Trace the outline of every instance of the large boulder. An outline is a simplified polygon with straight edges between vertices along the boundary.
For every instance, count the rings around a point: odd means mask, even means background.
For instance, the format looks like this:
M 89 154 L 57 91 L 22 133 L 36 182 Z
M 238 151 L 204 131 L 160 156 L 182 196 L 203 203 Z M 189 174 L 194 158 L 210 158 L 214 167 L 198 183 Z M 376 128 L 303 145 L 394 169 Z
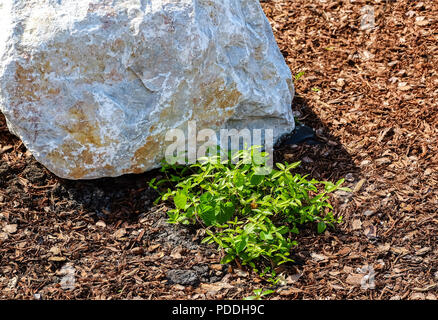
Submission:
M 1 0 L 0 6 L 0 108 L 6 118 L 10 130 L 19 137 L 39 162 L 60 177 L 72 179 L 87 179 L 141 172 L 158 167 L 168 144 L 164 138 L 167 131 L 174 128 L 186 128 L 188 121 L 196 121 L 197 129 L 242 128 L 273 128 L 275 140 L 294 129 L 291 105 L 294 92 L 291 74 L 277 46 L 270 25 L 257 0 Z

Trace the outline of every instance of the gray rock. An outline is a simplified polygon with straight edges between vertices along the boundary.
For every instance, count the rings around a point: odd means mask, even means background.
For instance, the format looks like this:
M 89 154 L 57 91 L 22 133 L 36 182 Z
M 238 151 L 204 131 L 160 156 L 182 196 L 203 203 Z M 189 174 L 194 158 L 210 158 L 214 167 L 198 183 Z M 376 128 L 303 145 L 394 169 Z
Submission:
M 270 26 L 257 0 L 58 0 L 1 0 L 0 7 L 0 109 L 6 117 L 9 129 L 20 138 L 36 159 L 60 177 L 72 179 L 88 179 L 142 172 L 159 166 L 168 143 L 164 142 L 165 133 L 174 128 L 186 129 L 188 121 L 196 121 L 197 129 L 210 128 L 217 131 L 221 128 L 274 128 L 274 140 L 293 130 L 294 126 L 291 104 L 294 92 L 291 74 L 277 46 Z
M 199 284 L 199 278 L 196 272 L 192 270 L 170 270 L 167 274 L 167 278 L 168 278 L 171 284 L 177 284 L 185 286 L 195 286 Z

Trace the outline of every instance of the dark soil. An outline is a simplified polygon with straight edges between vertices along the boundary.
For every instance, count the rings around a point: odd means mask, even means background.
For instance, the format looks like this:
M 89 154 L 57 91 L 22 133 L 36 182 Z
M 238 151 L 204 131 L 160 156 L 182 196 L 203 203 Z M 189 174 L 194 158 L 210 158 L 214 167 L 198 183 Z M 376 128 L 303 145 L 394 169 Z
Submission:
M 305 72 L 296 83 L 297 94 L 292 108 L 300 122 L 315 129 L 314 143 L 284 143 L 275 150 L 276 161 L 302 161 L 301 171 L 317 179 L 334 180 L 345 178 L 353 193 L 338 192 L 332 201 L 336 215 L 344 217 L 344 224 L 319 236 L 312 227 L 304 228 L 298 238 L 299 245 L 293 253 L 296 263 L 276 270 L 284 275 L 284 280 L 267 299 L 436 299 L 438 287 L 438 111 L 438 4 L 433 1 L 339 1 L 279 0 L 262 2 L 264 9 L 272 25 L 280 48 L 294 75 Z M 201 244 L 202 235 L 199 230 L 166 224 L 166 205 L 153 206 L 157 194 L 147 186 L 151 178 L 159 178 L 159 171 L 94 181 L 68 181 L 56 177 L 35 161 L 19 140 L 8 132 L 4 118 L 0 113 L 0 299 L 242 299 L 267 283 L 235 264 L 220 265 L 220 254 L 215 248 Z M 361 9 L 368 4 L 374 8 L 376 28 L 361 31 Z M 376 279 L 367 288 L 367 275 Z

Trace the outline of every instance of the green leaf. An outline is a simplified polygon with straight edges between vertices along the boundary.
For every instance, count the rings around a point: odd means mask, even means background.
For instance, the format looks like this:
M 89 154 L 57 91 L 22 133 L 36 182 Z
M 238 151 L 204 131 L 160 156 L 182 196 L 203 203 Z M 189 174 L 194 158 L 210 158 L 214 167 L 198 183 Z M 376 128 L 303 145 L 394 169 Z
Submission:
M 245 176 L 240 173 L 241 172 L 236 172 L 233 179 L 234 185 L 238 188 L 243 187 L 245 183 Z
M 260 185 L 263 181 L 265 177 L 266 176 L 261 175 L 253 174 L 251 177 L 250 181 L 251 185 L 255 186 Z
M 236 243 L 235 249 L 237 254 L 238 254 L 244 250 L 246 248 L 247 244 L 247 237 L 240 237 L 240 238 Z
M 213 196 L 211 193 L 207 192 L 204 193 L 200 196 L 200 200 L 201 204 L 210 204 L 211 200 L 212 202 Z
M 263 296 L 268 295 L 273 293 L 276 291 L 272 290 L 266 290 L 260 295 Z
M 338 180 L 336 184 L 337 188 L 338 187 L 344 183 L 345 181 L 345 179 L 343 178 L 339 180 Z
M 305 74 L 305 73 L 306 72 L 302 71 L 300 72 L 294 76 L 296 82 L 297 81 Z
M 219 224 L 223 224 L 229 221 L 233 216 L 235 211 L 235 207 L 233 203 L 231 202 L 226 202 L 225 204 L 221 204 L 220 206 L 220 210 L 218 215 L 216 215 L 216 219 Z
M 273 238 L 272 234 L 271 234 L 267 232 L 261 232 L 260 234 L 260 238 L 265 241 L 268 240 L 272 240 Z
M 284 173 L 281 171 L 273 171 L 274 175 L 273 173 L 272 178 L 274 180 L 283 175 Z
M 301 162 L 301 161 L 297 162 L 291 164 L 287 166 L 287 170 L 289 171 L 296 168 L 300 166 Z
M 187 196 L 184 194 L 180 192 L 179 192 L 175 195 L 174 200 L 175 206 L 179 209 L 183 210 L 185 207 L 187 203 Z
M 327 227 L 325 223 L 321 221 L 322 222 L 318 222 L 317 227 L 317 231 L 319 234 L 323 233 L 326 229 Z
M 205 206 L 200 206 L 200 209 L 199 216 L 207 227 L 210 226 L 214 225 L 216 222 L 216 218 L 215 207 L 214 207 L 210 205 L 203 205 Z
M 226 255 L 223 259 L 222 257 L 221 264 L 227 264 L 231 262 L 236 258 L 234 257 L 236 256 L 230 254 Z

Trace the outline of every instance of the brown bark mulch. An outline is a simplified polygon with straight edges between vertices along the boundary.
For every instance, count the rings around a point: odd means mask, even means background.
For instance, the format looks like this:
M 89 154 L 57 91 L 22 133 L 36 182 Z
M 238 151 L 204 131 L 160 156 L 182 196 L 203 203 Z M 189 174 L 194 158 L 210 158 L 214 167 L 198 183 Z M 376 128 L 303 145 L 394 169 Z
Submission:
M 293 109 L 299 121 L 315 129 L 320 145 L 282 145 L 274 152 L 278 161 L 302 161 L 301 170 L 318 179 L 331 180 L 345 178 L 353 193 L 338 192 L 333 199 L 334 210 L 345 222 L 337 228 L 318 236 L 312 228 L 305 228 L 298 238 L 299 246 L 294 252 L 295 264 L 278 270 L 285 278 L 268 299 L 436 299 L 438 292 L 438 34 L 438 4 L 434 1 L 340 1 L 278 0 L 262 2 L 283 55 L 297 79 Z M 68 181 L 56 177 L 35 161 L 19 140 L 8 132 L 4 118 L 0 114 L 0 299 L 242 299 L 267 283 L 234 264 L 223 266 L 219 264 L 220 256 L 216 249 L 199 243 L 202 237 L 196 229 L 173 226 L 165 223 L 167 207 L 152 205 L 157 194 L 147 186 L 150 178 L 160 176 L 158 171 L 95 181 Z M 374 8 L 375 26 L 360 28 L 366 4 Z

